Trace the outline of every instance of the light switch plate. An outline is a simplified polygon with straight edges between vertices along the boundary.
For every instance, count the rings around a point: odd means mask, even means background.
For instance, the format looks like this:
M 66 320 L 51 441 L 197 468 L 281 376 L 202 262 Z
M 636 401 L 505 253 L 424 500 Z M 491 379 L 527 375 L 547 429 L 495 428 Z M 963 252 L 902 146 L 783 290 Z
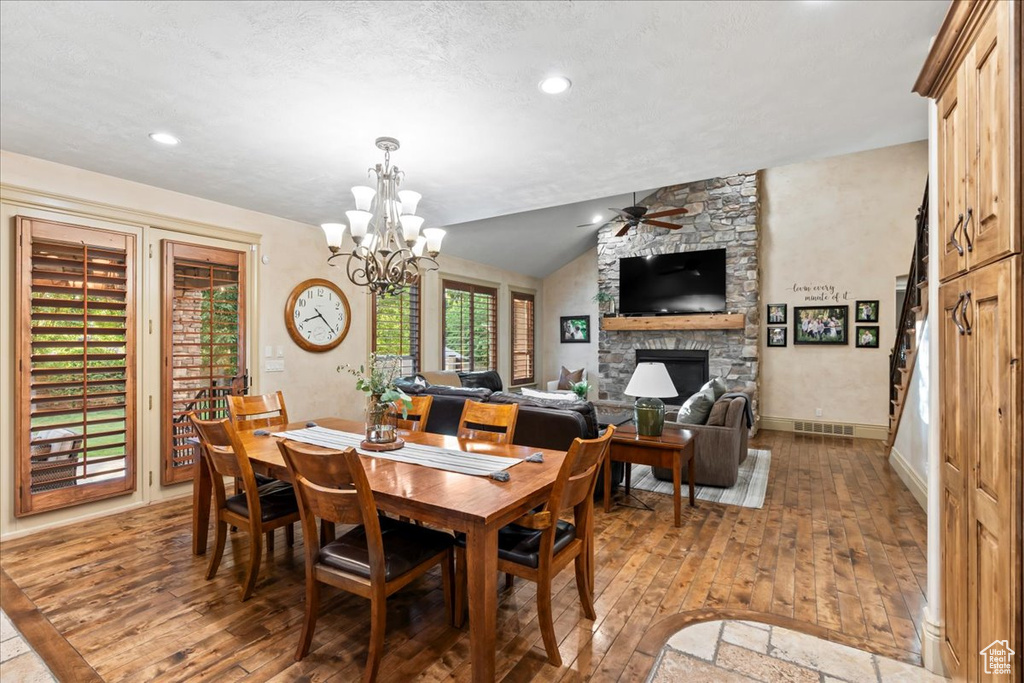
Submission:
M 276 347 L 277 353 L 277 357 L 279 358 L 283 358 L 283 346 L 278 346 Z
M 285 368 L 284 360 L 266 360 L 265 365 L 265 372 L 283 372 Z
M 272 358 L 273 356 L 273 348 L 271 345 L 267 345 L 266 347 L 265 345 L 265 357 L 268 358 Z

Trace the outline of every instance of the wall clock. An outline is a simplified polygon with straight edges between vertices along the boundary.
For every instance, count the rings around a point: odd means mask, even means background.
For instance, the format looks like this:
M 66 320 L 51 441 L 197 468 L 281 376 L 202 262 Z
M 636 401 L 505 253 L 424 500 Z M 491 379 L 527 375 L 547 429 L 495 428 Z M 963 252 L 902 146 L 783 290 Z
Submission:
M 314 278 L 302 282 L 293 289 L 286 303 L 284 313 L 287 330 L 294 341 L 305 350 L 313 352 L 323 352 L 334 348 L 340 344 L 347 334 L 351 317 L 349 304 L 345 295 L 337 285 L 326 279 Z

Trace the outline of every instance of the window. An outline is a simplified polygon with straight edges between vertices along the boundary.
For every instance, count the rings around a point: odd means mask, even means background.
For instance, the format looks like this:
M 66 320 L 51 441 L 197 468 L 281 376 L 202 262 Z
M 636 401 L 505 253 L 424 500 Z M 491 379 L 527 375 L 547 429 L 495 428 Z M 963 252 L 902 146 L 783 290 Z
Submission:
M 401 358 L 401 369 L 403 376 L 408 376 L 420 371 L 420 288 L 418 284 L 410 286 L 395 294 L 387 295 L 374 295 L 372 350 L 377 354 L 397 356 Z
M 245 253 L 227 249 L 199 246 L 164 240 L 163 363 L 163 465 L 161 469 L 161 483 L 167 485 L 192 479 L 197 446 L 194 440 L 197 436 L 186 414 L 193 410 L 202 420 L 228 418 L 226 395 L 244 393 L 248 384 L 245 366 L 245 293 L 244 275 Z
M 495 370 L 497 354 L 497 289 L 453 281 L 445 280 L 442 284 L 444 309 L 443 313 L 444 347 L 442 351 L 442 366 L 445 370 L 468 371 Z
M 528 384 L 535 382 L 535 353 L 534 344 L 535 330 L 534 326 L 535 306 L 535 299 L 533 294 L 518 292 L 512 292 L 511 299 L 512 303 L 511 318 L 511 338 L 512 356 L 511 360 L 512 384 Z
M 129 493 L 135 489 L 135 239 L 134 235 L 18 217 L 17 222 L 19 244 L 17 267 L 17 338 L 16 421 L 16 514 L 20 516 Z

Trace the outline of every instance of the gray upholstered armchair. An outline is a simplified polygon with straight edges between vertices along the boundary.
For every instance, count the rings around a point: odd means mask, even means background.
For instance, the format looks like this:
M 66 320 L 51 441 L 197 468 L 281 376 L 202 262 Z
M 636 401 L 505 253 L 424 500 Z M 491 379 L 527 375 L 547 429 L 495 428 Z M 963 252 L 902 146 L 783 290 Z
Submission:
M 746 459 L 748 451 L 748 430 L 745 412 L 745 399 L 726 395 L 718 401 L 728 403 L 723 425 L 674 424 L 666 420 L 666 428 L 680 427 L 690 430 L 696 434 L 696 445 L 695 456 L 697 484 L 720 487 L 731 487 L 737 482 L 739 465 Z M 671 470 L 667 468 L 653 468 L 654 476 L 659 479 L 672 481 Z M 666 417 L 675 418 L 674 414 Z

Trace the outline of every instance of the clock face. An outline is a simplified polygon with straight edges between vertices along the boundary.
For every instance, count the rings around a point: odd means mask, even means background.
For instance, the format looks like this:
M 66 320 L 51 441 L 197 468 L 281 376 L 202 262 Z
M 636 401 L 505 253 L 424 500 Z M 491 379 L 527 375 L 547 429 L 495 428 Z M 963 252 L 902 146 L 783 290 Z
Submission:
M 347 299 L 337 286 L 326 280 L 315 279 L 304 282 L 293 291 L 285 310 L 288 329 L 297 343 L 305 349 L 313 351 L 324 351 L 336 347 L 348 332 L 350 313 Z

